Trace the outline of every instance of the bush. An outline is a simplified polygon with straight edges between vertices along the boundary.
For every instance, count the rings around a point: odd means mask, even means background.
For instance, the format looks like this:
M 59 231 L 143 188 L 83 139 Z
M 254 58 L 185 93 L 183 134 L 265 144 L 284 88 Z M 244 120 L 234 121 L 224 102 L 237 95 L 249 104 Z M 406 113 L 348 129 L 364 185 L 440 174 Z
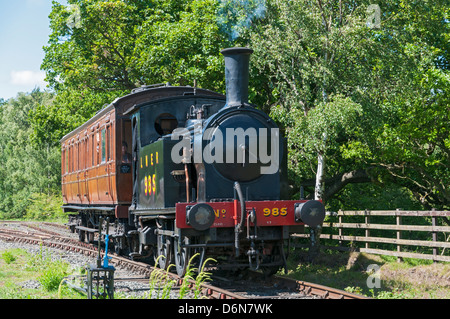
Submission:
M 13 252 L 11 252 L 7 250 L 8 251 L 4 251 L 1 256 L 2 256 L 3 260 L 8 264 L 9 264 L 13 263 L 16 259 L 16 257 L 11 253 Z
M 53 291 L 58 290 L 60 284 L 64 277 L 68 275 L 68 264 L 62 261 L 52 261 L 48 266 L 43 273 L 38 279 L 41 284 L 45 290 L 49 291 Z
M 53 291 L 58 290 L 60 284 L 64 277 L 68 275 L 70 271 L 70 264 L 62 260 L 56 260 L 52 259 L 51 253 L 46 249 L 41 244 L 39 252 L 29 257 L 28 261 L 25 265 L 25 269 L 42 273 L 38 278 L 38 280 L 44 289 L 48 291 Z
M 51 194 L 49 195 L 41 193 L 33 193 L 30 197 L 31 203 L 26 210 L 26 219 L 39 220 L 50 220 L 61 219 L 65 216 L 61 208 L 63 204 L 62 199 L 60 194 Z

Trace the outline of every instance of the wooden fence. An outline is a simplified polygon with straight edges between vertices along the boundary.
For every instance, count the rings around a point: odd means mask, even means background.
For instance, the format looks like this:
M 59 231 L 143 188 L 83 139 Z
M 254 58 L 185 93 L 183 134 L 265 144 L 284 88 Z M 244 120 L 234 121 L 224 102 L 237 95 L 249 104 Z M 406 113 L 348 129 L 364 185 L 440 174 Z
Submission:
M 434 261 L 441 261 L 450 262 L 450 226 L 443 226 L 439 219 L 450 217 L 450 211 L 407 211 L 403 210 L 387 211 L 375 211 L 365 210 L 363 211 L 340 211 L 336 213 L 327 212 L 327 217 L 324 222 L 320 238 L 322 243 L 331 240 L 333 244 L 338 240 L 339 246 L 328 246 L 321 244 L 321 247 L 342 250 L 352 250 L 374 254 L 395 256 L 401 259 L 402 257 L 424 259 L 430 259 Z M 293 238 L 307 238 L 310 234 L 293 234 Z M 351 242 L 351 247 L 343 247 L 343 241 Z M 407 251 L 411 246 L 415 246 L 415 252 Z M 359 242 L 365 244 L 355 244 Z M 424 217 L 420 219 L 415 217 Z

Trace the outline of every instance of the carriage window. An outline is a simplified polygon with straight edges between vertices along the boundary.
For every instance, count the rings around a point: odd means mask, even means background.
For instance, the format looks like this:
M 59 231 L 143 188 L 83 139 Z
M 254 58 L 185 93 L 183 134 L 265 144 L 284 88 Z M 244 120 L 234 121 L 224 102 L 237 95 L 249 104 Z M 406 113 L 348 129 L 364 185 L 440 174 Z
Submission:
M 84 155 L 85 147 L 85 141 L 83 138 L 79 144 L 79 170 L 84 170 L 85 168 L 85 160 L 84 162 L 85 154 Z
M 106 141 L 107 145 L 106 150 L 106 157 L 107 161 L 110 161 L 111 159 L 111 127 L 109 126 L 107 126 L 106 133 Z
M 79 148 L 79 144 L 77 142 L 75 145 L 74 143 L 73 163 L 74 161 L 73 171 L 77 171 L 78 170 L 79 156 L 78 158 L 79 154 L 78 152 Z
M 65 169 L 64 173 L 66 174 L 68 173 L 69 165 L 69 158 L 68 149 L 65 149 L 64 152 L 65 168 Z
M 124 163 L 131 163 L 132 158 L 131 154 L 132 150 L 132 137 L 131 120 L 125 120 L 123 121 L 122 130 L 122 135 L 121 156 L 121 161 Z
M 162 114 L 156 119 L 155 124 L 155 130 L 156 130 L 158 134 L 163 135 L 171 134 L 174 129 L 178 127 L 178 122 L 176 118 L 172 115 L 167 113 L 163 114 Z
M 96 166 L 95 165 L 95 161 L 96 147 L 96 141 L 94 135 L 95 137 L 94 133 L 91 138 L 91 142 L 92 150 L 91 155 L 92 153 L 92 167 Z
M 84 158 L 84 167 L 85 169 L 89 168 L 89 138 L 88 135 L 84 141 L 84 153 L 85 151 Z
M 102 129 L 101 134 L 101 163 L 104 163 L 106 160 L 106 130 L 104 129 Z
M 70 145 L 69 150 L 69 171 L 71 174 L 74 170 L 73 169 L 73 164 L 74 160 L 73 155 L 73 145 Z
M 179 125 L 177 119 L 174 115 L 167 113 L 162 113 L 160 110 L 167 109 L 167 105 L 165 101 L 164 103 L 157 105 L 152 104 L 141 108 L 139 112 L 139 133 L 141 147 L 145 146 L 154 141 L 160 138 L 161 136 L 169 134 Z

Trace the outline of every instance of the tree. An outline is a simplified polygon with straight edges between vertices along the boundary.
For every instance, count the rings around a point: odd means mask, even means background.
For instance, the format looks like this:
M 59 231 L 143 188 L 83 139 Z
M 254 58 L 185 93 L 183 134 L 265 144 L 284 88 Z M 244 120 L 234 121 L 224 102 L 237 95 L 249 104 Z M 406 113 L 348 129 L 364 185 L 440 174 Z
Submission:
M 36 110 L 36 136 L 38 140 L 50 140 L 54 145 L 64 135 L 89 118 L 105 104 L 111 102 L 117 97 L 130 93 L 131 89 L 147 84 L 164 83 L 169 82 L 174 85 L 192 85 L 196 82 L 198 86 L 210 89 L 224 91 L 224 68 L 220 50 L 230 44 L 215 22 L 217 1 L 212 0 L 178 1 L 172 0 L 168 1 L 112 0 L 105 1 L 69 0 L 66 7 L 54 1 L 50 19 L 51 33 L 48 45 L 44 47 L 45 55 L 41 68 L 46 71 L 46 79 L 57 94 L 52 107 Z
M 325 2 L 319 0 L 287 1 L 272 0 L 267 2 L 267 16 L 250 31 L 251 44 L 255 51 L 254 72 L 264 80 L 259 83 L 265 94 L 265 107 L 286 130 L 289 147 L 291 177 L 297 186 L 313 186 L 318 154 L 323 154 L 327 161 L 325 199 L 330 199 L 351 182 L 376 182 L 393 183 L 409 188 L 423 204 L 439 207 L 448 207 L 448 147 L 449 130 L 448 125 L 448 8 L 444 1 L 399 2 L 387 1 L 380 5 L 380 24 L 373 23 L 370 2 L 339 1 Z M 431 125 L 437 129 L 431 131 L 423 129 Z
M 146 83 L 169 82 L 173 84 L 184 85 L 194 85 L 194 79 L 200 87 L 223 92 L 225 91 L 224 76 L 224 66 L 223 57 L 219 52 L 231 44 L 226 35 L 222 33 L 219 26 L 216 22 L 217 1 L 211 0 L 196 0 L 194 1 L 164 1 L 164 5 L 157 6 L 148 17 L 138 31 L 139 35 L 136 44 L 137 57 L 136 64 L 141 73 L 146 74 Z
M 127 0 L 68 0 L 70 6 L 63 6 L 54 1 L 50 16 L 52 32 L 42 66 L 56 94 L 53 104 L 34 108 L 32 120 L 36 141 L 56 145 L 62 136 L 86 120 L 106 103 L 136 87 L 146 84 L 169 82 L 176 85 L 197 85 L 224 92 L 223 59 L 219 50 L 232 45 L 247 45 L 253 48 L 250 99 L 277 120 L 288 137 L 290 175 L 296 191 L 301 184 L 310 190 L 314 184 L 318 154 L 326 159 L 324 199 L 328 200 L 338 196 L 348 183 L 366 183 L 393 184 L 408 189 L 425 207 L 448 208 L 450 174 L 449 165 L 448 89 L 449 85 L 449 9 L 445 1 L 385 1 L 377 7 L 369 1 L 276 0 L 237 2 L 229 0 L 157 1 Z M 232 38 L 223 30 L 231 30 Z
M 1 106 L 0 119 L 0 160 L 2 164 L 0 168 L 0 216 L 11 218 L 22 217 L 31 203 L 30 198 L 35 194 L 43 193 L 48 195 L 59 192 L 60 170 L 60 155 L 59 148 L 36 147 L 31 141 L 32 130 L 29 113 L 40 105 L 51 104 L 52 95 L 35 89 L 31 94 L 20 93 L 16 98 L 10 99 Z
M 104 1 L 68 0 L 69 6 L 64 6 L 53 0 L 52 11 L 50 15 L 50 26 L 52 30 L 48 45 L 44 47 L 45 55 L 42 65 L 47 74 L 46 79 L 50 84 L 58 92 L 67 88 L 88 89 L 99 92 L 104 92 L 110 90 L 129 90 L 135 88 L 140 76 L 134 72 L 132 61 L 136 38 L 135 29 L 141 24 L 144 17 L 144 8 L 139 5 L 140 1 Z

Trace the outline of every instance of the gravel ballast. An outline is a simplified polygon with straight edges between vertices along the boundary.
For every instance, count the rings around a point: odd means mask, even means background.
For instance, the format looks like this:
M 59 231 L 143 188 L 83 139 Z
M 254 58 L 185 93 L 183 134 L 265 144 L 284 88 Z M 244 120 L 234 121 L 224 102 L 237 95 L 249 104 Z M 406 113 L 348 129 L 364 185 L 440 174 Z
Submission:
M 70 264 L 75 274 L 78 274 L 80 269 L 86 268 L 88 265 L 96 263 L 96 259 L 91 257 L 84 256 L 79 253 L 68 251 L 64 251 L 52 248 L 20 243 L 0 240 L 0 252 L 13 249 L 25 249 L 30 255 L 35 255 L 42 253 L 46 256 L 50 255 L 52 260 L 62 260 Z M 136 280 L 127 280 L 127 278 L 142 278 L 142 276 L 126 269 L 116 267 L 116 270 L 114 275 L 116 280 L 114 284 L 116 297 L 129 298 L 147 298 L 149 294 L 149 283 L 148 279 Z M 39 289 L 41 285 L 37 280 L 29 280 L 17 284 L 24 289 Z M 170 298 L 178 298 L 175 294 Z

